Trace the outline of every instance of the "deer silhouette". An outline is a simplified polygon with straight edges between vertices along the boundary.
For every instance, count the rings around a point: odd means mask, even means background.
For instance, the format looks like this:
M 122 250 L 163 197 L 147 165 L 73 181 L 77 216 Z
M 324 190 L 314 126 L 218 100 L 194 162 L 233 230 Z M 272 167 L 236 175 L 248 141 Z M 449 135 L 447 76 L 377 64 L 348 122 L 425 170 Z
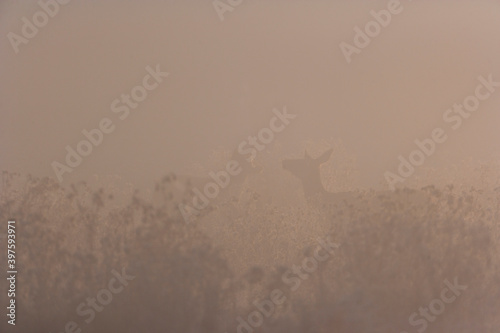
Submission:
M 333 149 L 329 149 L 316 158 L 312 158 L 305 150 L 303 158 L 295 159 L 287 159 L 282 161 L 282 167 L 300 180 L 302 185 L 304 195 L 309 205 L 325 207 L 326 206 L 339 208 L 341 206 L 355 210 L 368 208 L 375 211 L 379 209 L 382 205 L 389 203 L 393 205 L 410 204 L 420 205 L 421 208 L 427 199 L 427 195 L 421 191 L 407 189 L 392 191 L 374 191 L 366 192 L 358 191 L 336 192 L 330 192 L 325 189 L 321 180 L 320 166 L 328 161 L 332 155 Z
M 283 160 L 282 165 L 284 169 L 290 172 L 301 181 L 305 197 L 309 198 L 313 196 L 323 195 L 332 193 L 326 191 L 321 181 L 320 170 L 320 166 L 328 161 L 334 149 L 329 149 L 320 156 L 314 159 L 305 151 L 304 154 L 304 158 L 300 159 L 291 159 Z
M 315 205 L 319 204 L 323 206 L 336 204 L 343 204 L 349 206 L 355 203 L 355 199 L 359 197 L 359 193 L 353 192 L 330 192 L 325 189 L 321 181 L 320 166 L 325 163 L 330 159 L 333 149 L 329 149 L 316 158 L 313 158 L 308 154 L 307 149 L 304 153 L 304 157 L 299 159 L 289 159 L 283 160 L 282 164 L 283 168 L 291 173 L 301 181 L 303 191 L 305 198 L 310 205 Z

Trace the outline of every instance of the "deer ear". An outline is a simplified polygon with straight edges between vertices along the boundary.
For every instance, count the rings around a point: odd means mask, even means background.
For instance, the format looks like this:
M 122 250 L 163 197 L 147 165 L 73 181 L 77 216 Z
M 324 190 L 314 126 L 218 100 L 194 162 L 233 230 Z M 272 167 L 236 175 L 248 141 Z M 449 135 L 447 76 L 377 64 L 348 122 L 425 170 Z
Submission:
M 326 163 L 329 159 L 330 158 L 333 151 L 333 150 L 331 147 L 330 149 L 326 151 L 319 157 L 316 160 L 319 164 Z

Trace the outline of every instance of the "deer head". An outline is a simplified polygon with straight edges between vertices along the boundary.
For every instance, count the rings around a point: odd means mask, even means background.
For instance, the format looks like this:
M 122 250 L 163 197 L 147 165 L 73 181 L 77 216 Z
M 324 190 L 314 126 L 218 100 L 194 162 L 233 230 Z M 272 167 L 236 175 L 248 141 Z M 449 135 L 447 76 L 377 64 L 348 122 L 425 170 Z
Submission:
M 291 159 L 283 160 L 282 165 L 284 169 L 292 173 L 296 177 L 300 179 L 302 183 L 306 197 L 320 193 L 326 192 L 321 182 L 320 171 L 320 165 L 328 161 L 332 153 L 333 149 L 329 149 L 317 158 L 312 158 L 305 150 L 303 159 Z

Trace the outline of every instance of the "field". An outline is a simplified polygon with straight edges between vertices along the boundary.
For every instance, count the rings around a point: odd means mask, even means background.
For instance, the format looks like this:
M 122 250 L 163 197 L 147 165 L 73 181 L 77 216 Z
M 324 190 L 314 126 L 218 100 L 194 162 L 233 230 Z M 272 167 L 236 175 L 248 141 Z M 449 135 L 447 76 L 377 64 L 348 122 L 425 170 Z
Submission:
M 425 204 L 395 201 L 390 197 L 375 211 L 362 204 L 381 195 L 379 191 L 355 189 L 360 205 L 337 208 L 334 202 L 317 204 L 305 198 L 299 182 L 277 166 L 276 161 L 265 161 L 264 170 L 188 224 L 170 199 L 169 178 L 161 179 L 153 192 L 145 194 L 123 185 L 116 178 L 113 186 L 103 183 L 104 189 L 81 183 L 64 190 L 53 180 L 4 172 L 0 212 L 2 220 L 16 218 L 18 278 L 16 300 L 19 323 L 16 328 L 23 332 L 167 332 L 273 332 L 343 332 L 500 332 L 499 191 L 494 187 L 498 174 L 498 164 L 491 162 L 473 165 L 465 163 L 440 179 L 429 170 L 427 180 L 421 177 L 396 192 L 396 198 L 417 192 L 427 197 Z M 352 170 L 344 169 L 345 176 L 327 165 L 321 169 L 325 186 L 341 186 L 347 191 Z M 2 284 L 2 295 L 7 293 L 7 284 Z M 0 245 L 5 248 L 5 236 Z

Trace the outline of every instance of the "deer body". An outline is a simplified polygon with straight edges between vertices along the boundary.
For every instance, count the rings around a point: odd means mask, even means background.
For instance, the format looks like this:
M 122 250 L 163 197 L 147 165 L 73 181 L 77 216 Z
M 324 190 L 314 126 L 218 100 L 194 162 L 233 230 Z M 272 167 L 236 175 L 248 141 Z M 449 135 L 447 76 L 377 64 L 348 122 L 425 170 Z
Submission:
M 422 192 L 409 190 L 374 192 L 348 191 L 350 192 L 328 192 L 324 187 L 321 181 L 320 170 L 321 164 L 327 162 L 334 150 L 330 149 L 317 158 L 311 158 L 305 151 L 304 158 L 300 159 L 293 159 L 284 160 L 282 165 L 284 169 L 290 172 L 301 181 L 305 198 L 310 206 L 315 206 L 326 207 L 339 210 L 346 208 L 350 210 L 365 210 L 378 211 L 381 206 L 385 204 L 399 205 L 403 203 L 417 204 L 421 205 L 425 197 Z

